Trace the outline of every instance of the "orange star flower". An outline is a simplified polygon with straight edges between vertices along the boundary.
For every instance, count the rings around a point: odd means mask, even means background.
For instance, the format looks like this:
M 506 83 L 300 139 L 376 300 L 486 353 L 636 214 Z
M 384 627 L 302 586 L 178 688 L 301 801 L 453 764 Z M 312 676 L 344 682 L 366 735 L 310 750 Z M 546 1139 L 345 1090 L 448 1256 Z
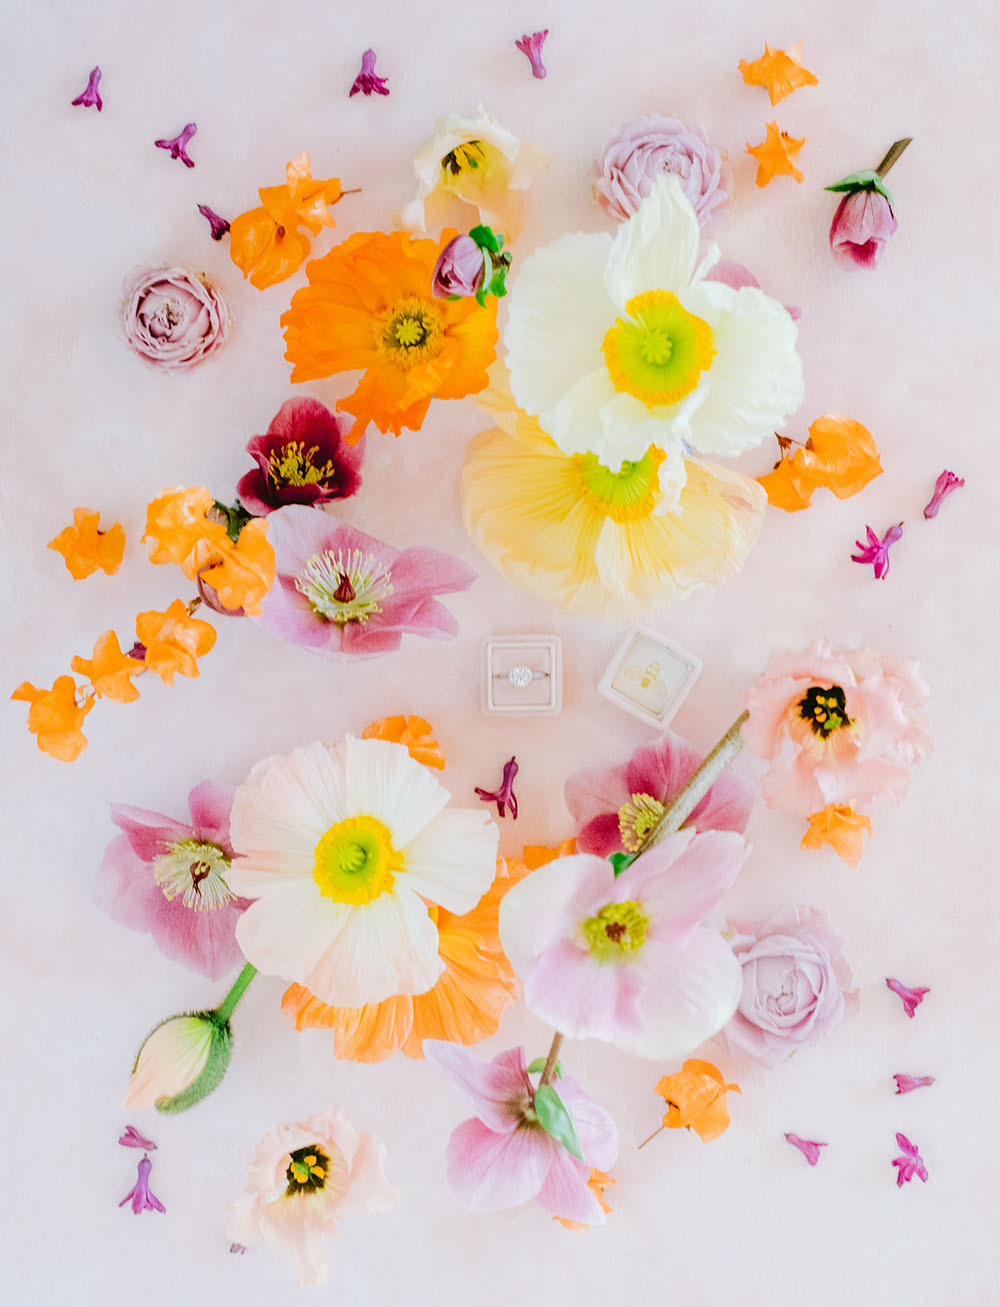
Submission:
M 594 1194 L 599 1204 L 605 1213 L 611 1213 L 612 1208 L 605 1198 L 603 1191 L 608 1185 L 612 1185 L 617 1182 L 601 1170 L 592 1167 L 588 1181 L 588 1186 Z M 590 1228 L 586 1223 L 555 1216 L 552 1219 L 557 1221 L 567 1229 L 574 1231 L 585 1231 Z
M 799 511 L 810 505 L 813 492 L 819 488 L 829 489 L 840 500 L 856 494 L 883 470 L 874 438 L 862 424 L 842 415 L 828 414 L 817 419 L 811 424 L 807 441 L 790 455 L 791 441 L 779 436 L 782 457 L 771 472 L 757 479 L 765 489 L 770 503 L 789 512 Z
M 159 674 L 166 684 L 172 684 L 175 672 L 190 677 L 198 677 L 197 659 L 212 649 L 216 640 L 216 631 L 210 623 L 190 617 L 187 606 L 178 598 L 173 601 L 165 612 L 151 611 L 140 613 L 136 620 L 137 639 L 145 648 L 144 666 Z
M 741 59 L 738 67 L 746 84 L 760 86 L 767 89 L 772 106 L 800 87 L 818 84 L 818 78 L 803 66 L 801 59 L 801 42 L 797 42 L 789 51 L 773 50 L 765 43 L 765 55 L 751 63 Z
M 776 175 L 792 175 L 799 184 L 804 180 L 804 174 L 795 166 L 793 161 L 805 143 L 807 138 L 795 139 L 780 131 L 776 122 L 767 123 L 766 139 L 756 146 L 746 145 L 747 152 L 758 160 L 756 183 L 758 187 L 765 187 Z
M 704 1142 L 715 1139 L 728 1129 L 730 1120 L 727 1103 L 727 1091 L 741 1092 L 738 1085 L 726 1083 L 721 1071 L 711 1063 L 695 1059 L 684 1061 L 682 1071 L 660 1078 L 654 1091 L 666 1100 L 668 1109 L 660 1128 L 692 1128 Z
M 802 848 L 818 849 L 825 843 L 830 845 L 846 864 L 852 867 L 857 866 L 863 853 L 866 833 L 870 835 L 872 828 L 871 820 L 865 815 L 857 812 L 849 805 L 828 804 L 825 808 L 809 817 L 809 827 L 801 841 Z
M 67 527 L 48 543 L 47 547 L 61 553 L 67 568 L 74 579 L 83 579 L 99 569 L 113 576 L 121 566 L 125 545 L 125 532 L 121 524 L 116 523 L 105 531 L 98 530 L 100 512 L 79 506 L 73 510 L 73 524 Z
M 433 272 L 441 247 L 457 233 L 448 229 L 439 241 L 415 240 L 404 233 L 357 233 L 306 267 L 310 285 L 297 291 L 281 320 L 287 345 L 285 357 L 293 363 L 292 382 L 320 379 L 340 372 L 364 369 L 364 375 L 351 396 L 337 404 L 356 419 L 346 440 L 356 444 L 371 421 L 383 432 L 420 429 L 432 398 L 459 398 L 487 388 L 487 367 L 496 358 L 496 299 L 491 296 L 484 308 L 472 298 L 452 300 L 434 298 L 431 292 Z
M 88 678 L 97 697 L 108 698 L 120 703 L 133 702 L 139 698 L 139 692 L 132 682 L 132 678 L 143 673 L 145 669 L 144 661 L 122 653 L 116 633 L 110 630 L 103 633 L 95 642 L 92 659 L 88 660 L 76 655 L 71 662 L 72 670 Z
M 77 684 L 71 676 L 65 675 L 57 677 L 51 690 L 40 689 L 27 682 L 22 683 L 11 695 L 11 699 L 28 701 L 31 705 L 28 715 L 28 729 L 37 736 L 36 742 L 40 750 L 62 761 L 74 761 L 87 746 L 87 741 L 80 728 L 83 720 L 93 707 L 93 696 L 85 698 L 81 705 L 77 700 Z
M 433 735 L 431 725 L 424 719 L 417 716 L 391 716 L 374 721 L 364 728 L 362 738 L 376 738 L 404 744 L 414 760 L 434 769 L 444 769 L 445 757 Z

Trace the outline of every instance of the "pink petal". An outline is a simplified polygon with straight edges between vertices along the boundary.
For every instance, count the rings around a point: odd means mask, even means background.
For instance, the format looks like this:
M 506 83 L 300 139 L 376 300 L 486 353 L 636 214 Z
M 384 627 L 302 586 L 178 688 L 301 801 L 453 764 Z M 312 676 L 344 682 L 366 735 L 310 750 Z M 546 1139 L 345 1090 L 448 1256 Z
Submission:
M 914 1077 L 910 1075 L 897 1073 L 892 1077 L 896 1083 L 895 1091 L 897 1095 L 911 1092 L 918 1088 L 933 1085 L 936 1077 L 930 1076 L 922 1076 Z
M 153 1151 L 157 1149 L 157 1145 L 145 1137 L 133 1125 L 127 1125 L 124 1133 L 118 1140 L 119 1145 L 135 1148 L 140 1148 L 146 1151 Z
M 930 988 L 913 988 L 905 986 L 899 981 L 891 978 L 886 980 L 887 987 L 901 998 L 906 1016 L 910 1018 L 914 1017 L 917 1006 L 922 1002 L 926 994 L 930 992 Z
M 430 598 L 437 594 L 458 592 L 466 589 L 475 581 L 477 574 L 475 570 L 454 556 L 425 547 L 415 547 L 403 550 L 393 562 L 391 570 L 395 596 L 404 593 L 408 600 L 415 601 Z
M 684 1057 L 722 1029 L 735 1013 L 742 989 L 742 968 L 725 941 L 718 932 L 703 927 L 697 931 L 684 949 L 677 949 L 653 939 L 645 943 L 634 966 L 645 986 L 641 1001 L 644 1028 L 639 1037 L 615 1039 L 617 1046 L 638 1056 L 663 1060 Z
M 492 1133 L 509 1134 L 517 1128 L 518 1118 L 509 1105 L 523 1098 L 530 1092 L 523 1047 L 507 1050 L 488 1063 L 469 1050 L 446 1041 L 427 1039 L 423 1045 L 424 1056 L 442 1071 L 451 1085 L 473 1108 L 480 1119 Z
M 181 899 L 167 900 L 153 881 L 157 895 L 150 897 L 147 907 L 147 928 L 158 948 L 167 956 L 214 980 L 220 980 L 246 961 L 236 939 L 236 927 L 243 913 L 250 904 L 250 900 L 239 898 L 223 907 L 198 911 L 184 906 Z
M 785 1133 L 785 1140 L 801 1151 L 811 1168 L 818 1163 L 821 1148 L 829 1146 L 824 1142 L 805 1140 L 793 1133 Z
M 603 1224 L 607 1218 L 588 1183 L 590 1168 L 560 1148 L 556 1153 L 545 1181 L 537 1196 L 539 1203 L 556 1216 L 588 1224 Z
M 540 957 L 525 977 L 524 991 L 526 1004 L 532 1012 L 573 1038 L 598 1038 L 617 1043 L 619 1036 L 626 1034 L 634 1036 L 641 1032 L 640 999 L 643 987 L 636 972 L 626 964 L 602 964 L 594 959 L 571 939 L 557 939 Z
M 111 809 L 112 820 L 123 832 L 137 857 L 144 862 L 151 863 L 157 857 L 166 852 L 169 846 L 179 840 L 195 837 L 193 828 L 164 815 L 129 805 L 112 804 Z
M 515 1206 L 536 1196 L 542 1187 L 558 1147 L 542 1130 L 521 1128 L 506 1134 L 494 1133 L 479 1120 L 469 1120 L 458 1126 L 450 1138 L 446 1152 L 446 1171 L 448 1182 L 459 1201 L 472 1211 L 493 1211 Z
M 210 781 L 204 781 L 191 790 L 188 801 L 191 820 L 198 838 L 218 844 L 229 851 L 229 820 L 235 790 L 231 787 L 221 787 Z
M 163 898 L 162 892 L 155 883 L 149 866 L 137 856 L 126 836 L 122 835 L 113 840 L 107 848 L 97 871 L 94 887 L 94 902 L 116 922 L 134 930 L 145 931 L 148 927 L 149 906 L 154 897 Z
M 680 946 L 686 943 L 705 916 L 719 904 L 738 877 L 746 857 L 746 848 L 742 837 L 732 832 L 713 831 L 692 836 L 686 831 L 670 837 L 643 854 L 618 877 L 615 883 L 615 898 L 620 900 L 637 899 L 651 918 L 651 936 Z
M 611 1115 L 585 1092 L 573 1077 L 561 1077 L 555 1084 L 556 1090 L 573 1117 L 584 1158 L 588 1168 L 592 1166 L 607 1171 L 616 1164 L 619 1152 L 619 1137 L 617 1125 Z

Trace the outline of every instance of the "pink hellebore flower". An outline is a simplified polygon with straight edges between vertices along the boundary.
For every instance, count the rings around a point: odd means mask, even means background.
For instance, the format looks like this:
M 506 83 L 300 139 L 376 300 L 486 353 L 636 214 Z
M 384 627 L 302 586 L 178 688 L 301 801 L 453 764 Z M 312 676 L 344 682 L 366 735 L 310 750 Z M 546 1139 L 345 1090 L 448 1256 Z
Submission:
M 266 629 L 321 656 L 337 659 L 344 657 L 372 657 L 399 648 L 405 633 L 439 639 L 453 638 L 459 624 L 434 595 L 464 590 L 473 583 L 476 573 L 459 559 L 429 548 L 415 547 L 400 551 L 352 527 L 341 525 L 323 511 L 291 504 L 268 516 L 268 539 L 276 554 L 277 580 L 263 600 L 258 622 Z
M 380 77 L 375 74 L 376 54 L 372 49 L 367 49 L 362 56 L 361 69 L 349 92 L 349 99 L 360 91 L 368 98 L 373 92 L 382 95 L 389 95 L 390 91 L 386 79 Z
M 689 828 L 650 848 L 616 878 L 610 861 L 588 854 L 575 854 L 545 864 L 507 892 L 501 903 L 499 922 L 503 949 L 523 983 L 527 1008 L 572 1038 L 598 1038 L 638 1057 L 665 1059 L 683 1056 L 720 1030 L 735 1012 L 742 985 L 741 968 L 718 929 L 704 923 L 736 880 L 746 856 L 742 838 L 733 832 L 712 831 L 699 835 Z
M 445 1041 L 426 1039 L 423 1046 L 427 1060 L 436 1064 L 459 1094 L 474 1108 L 476 1116 L 460 1124 L 451 1136 L 446 1153 L 447 1181 L 461 1203 L 471 1210 L 485 1212 L 510 1208 L 534 1198 L 555 1216 L 588 1224 L 603 1224 L 606 1216 L 588 1184 L 591 1168 L 610 1169 L 618 1156 L 618 1133 L 614 1120 L 569 1077 L 561 1077 L 552 1084 L 574 1121 L 584 1161 L 578 1160 L 543 1129 L 534 1110 L 534 1090 L 527 1073 L 523 1047 L 505 1051 L 486 1063 L 469 1050 Z
M 104 105 L 99 90 L 102 72 L 99 66 L 95 66 L 90 72 L 87 85 L 83 92 L 71 102 L 71 106 L 96 107 L 100 113 Z
M 896 1084 L 895 1094 L 899 1095 L 911 1092 L 921 1087 L 927 1087 L 935 1084 L 935 1076 L 919 1076 L 915 1077 L 908 1074 L 894 1074 L 893 1078 Z
M 885 244 L 898 227 L 890 201 L 879 191 L 861 188 L 845 195 L 835 212 L 829 235 L 830 246 L 837 263 L 846 268 L 860 267 L 874 270 L 879 264 Z
M 131 1207 L 133 1214 L 139 1214 L 146 1210 L 154 1210 L 164 1214 L 165 1208 L 158 1198 L 149 1190 L 148 1179 L 152 1165 L 149 1157 L 144 1155 L 137 1165 L 137 1179 L 134 1186 L 118 1205 L 122 1207 L 131 1200 Z
M 786 1132 L 784 1136 L 787 1141 L 802 1153 L 810 1167 L 816 1166 L 820 1157 L 820 1149 L 829 1145 L 824 1142 L 806 1140 L 793 1133 Z
M 870 526 L 866 526 L 867 542 L 856 541 L 855 546 L 861 552 L 851 555 L 852 561 L 873 565 L 875 579 L 883 579 L 888 573 L 890 564 L 889 549 L 902 537 L 903 532 L 901 523 L 890 527 L 881 540 Z
M 936 480 L 933 496 L 923 510 L 923 515 L 927 520 L 936 517 L 945 498 L 956 489 L 965 486 L 965 480 L 948 470 L 943 470 Z
M 111 805 L 112 819 L 123 833 L 108 846 L 98 871 L 94 894 L 97 905 L 114 920 L 130 929 L 148 932 L 162 953 L 217 981 L 243 960 L 235 935 L 236 923 L 250 902 L 234 894 L 226 882 L 234 852 L 229 842 L 229 818 L 234 792 L 205 781 L 194 788 L 189 795 L 190 825 L 167 816 L 127 805 Z
M 515 44 L 519 50 L 527 56 L 530 62 L 533 78 L 542 79 L 546 77 L 547 71 L 542 61 L 542 47 L 548 35 L 548 28 L 530 35 L 526 33 L 516 40 Z
M 179 134 L 173 138 L 165 138 L 157 139 L 154 143 L 155 147 L 169 151 L 172 159 L 180 159 L 189 168 L 193 168 L 195 164 L 188 154 L 186 149 L 187 145 L 197 130 L 196 124 L 192 122 L 187 124 Z
M 915 988 L 906 986 L 896 979 L 886 978 L 886 986 L 901 999 L 903 1004 L 905 1015 L 912 1019 L 915 1015 L 916 1009 L 930 991 L 930 988 Z
M 702 761 L 701 755 L 685 739 L 668 731 L 657 743 L 638 748 L 626 763 L 582 771 L 570 777 L 565 786 L 566 803 L 579 829 L 577 850 L 605 858 L 616 852 L 635 852 L 650 828 L 686 784 Z M 728 830 L 742 834 L 747 828 L 756 791 L 750 783 L 731 771 L 725 771 L 692 811 L 685 824 L 697 831 Z
M 916 1176 L 923 1182 L 928 1181 L 928 1171 L 917 1147 L 903 1134 L 897 1132 L 896 1137 L 897 1144 L 903 1151 L 904 1156 L 893 1159 L 892 1165 L 897 1168 L 897 1187 L 902 1187 L 903 1183 L 910 1182 Z

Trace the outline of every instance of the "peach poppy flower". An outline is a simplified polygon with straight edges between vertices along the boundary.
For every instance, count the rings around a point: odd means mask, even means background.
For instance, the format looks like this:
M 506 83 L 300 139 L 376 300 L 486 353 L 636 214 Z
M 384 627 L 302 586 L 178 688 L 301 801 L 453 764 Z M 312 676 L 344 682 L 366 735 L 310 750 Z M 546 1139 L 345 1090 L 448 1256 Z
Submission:
M 51 690 L 40 689 L 25 681 L 11 695 L 12 700 L 29 701 L 28 728 L 37 737 L 36 742 L 40 750 L 62 761 L 74 761 L 87 746 L 87 741 L 80 728 L 83 720 L 92 707 L 94 700 L 92 696 L 85 698 L 82 704 L 78 702 L 76 681 L 67 674 L 56 678 Z
M 73 511 L 73 524 L 67 527 L 48 543 L 47 547 L 61 554 L 68 570 L 74 579 L 83 579 L 99 569 L 110 575 L 117 573 L 122 561 L 125 545 L 125 532 L 121 524 L 116 523 L 104 531 L 99 529 L 100 512 L 78 506 Z
M 457 234 L 449 229 L 437 240 L 414 240 L 404 233 L 357 233 L 306 267 L 309 285 L 297 291 L 281 320 L 287 345 L 285 357 L 293 363 L 292 382 L 308 381 L 363 368 L 364 374 L 353 393 L 337 405 L 356 419 L 346 438 L 352 445 L 361 438 L 369 422 L 398 436 L 403 428 L 420 429 L 432 398 L 459 398 L 485 389 L 497 339 L 495 297 L 482 307 L 473 299 L 441 300 L 432 295 L 433 274 L 441 246 Z
M 210 623 L 191 617 L 187 607 L 180 599 L 175 599 L 164 613 L 152 610 L 138 614 L 136 621 L 137 640 L 144 646 L 144 662 L 148 669 L 157 672 L 167 684 L 172 684 L 175 672 L 190 677 L 197 677 L 199 673 L 197 659 L 211 650 L 216 642 L 216 631 Z
M 418 716 L 399 715 L 380 718 L 364 728 L 362 735 L 364 739 L 375 738 L 403 744 L 413 759 L 431 768 L 440 769 L 445 768 L 445 758 L 435 738 L 430 723 Z
M 870 818 L 855 811 L 850 805 L 830 803 L 822 810 L 809 815 L 809 827 L 801 841 L 801 846 L 808 849 L 818 849 L 825 843 L 830 845 L 846 864 L 852 867 L 858 865 L 863 852 L 866 833 L 871 834 L 872 826 Z
M 696 1059 L 684 1061 L 682 1071 L 660 1078 L 654 1091 L 665 1099 L 668 1109 L 661 1128 L 692 1128 L 704 1142 L 717 1138 L 728 1129 L 730 1122 L 727 1100 L 727 1091 L 741 1092 L 738 1085 L 726 1083 L 721 1071 L 713 1064 Z
M 92 658 L 88 660 L 80 656 L 75 656 L 71 664 L 72 670 L 88 678 L 97 697 L 108 698 L 120 703 L 128 703 L 139 699 L 139 692 L 131 680 L 145 670 L 143 661 L 125 654 L 121 651 L 116 633 L 110 630 L 100 635 L 95 643 Z

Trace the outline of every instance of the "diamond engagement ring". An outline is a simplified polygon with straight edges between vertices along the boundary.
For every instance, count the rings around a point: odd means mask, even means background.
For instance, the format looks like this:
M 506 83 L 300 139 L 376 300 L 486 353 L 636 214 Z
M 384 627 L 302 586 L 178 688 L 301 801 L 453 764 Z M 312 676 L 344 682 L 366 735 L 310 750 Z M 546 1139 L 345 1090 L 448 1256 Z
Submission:
M 546 671 L 534 671 L 524 663 L 513 665 L 507 672 L 494 673 L 494 679 L 505 679 L 516 689 L 526 688 L 533 680 L 548 678 L 550 673 Z

